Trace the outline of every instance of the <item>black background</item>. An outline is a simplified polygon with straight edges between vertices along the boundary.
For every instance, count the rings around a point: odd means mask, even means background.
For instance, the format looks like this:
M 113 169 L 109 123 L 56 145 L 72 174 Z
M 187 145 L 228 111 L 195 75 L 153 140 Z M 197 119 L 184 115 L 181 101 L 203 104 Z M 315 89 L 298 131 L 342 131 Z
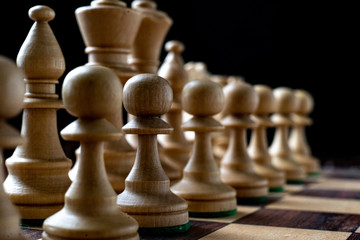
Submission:
M 356 36 L 359 30 L 355 5 L 337 1 L 300 1 L 250 0 L 212 1 L 194 0 L 172 1 L 158 0 L 158 9 L 166 12 L 174 21 L 165 41 L 176 39 L 183 42 L 186 48 L 183 54 L 184 62 L 201 61 L 206 63 L 209 71 L 214 74 L 241 75 L 251 84 L 265 84 L 273 88 L 281 86 L 306 89 L 314 96 L 315 107 L 311 115 L 315 124 L 307 130 L 308 140 L 314 154 L 320 158 L 323 164 L 330 164 L 332 160 L 337 164 L 353 164 L 360 155 L 359 139 L 360 127 L 358 118 L 359 106 L 358 76 L 359 56 L 357 51 L 359 40 Z M 87 57 L 84 52 L 84 45 L 75 18 L 74 12 L 77 7 L 89 5 L 90 1 L 38 1 L 29 0 L 25 1 L 6 1 L 2 3 L 0 21 L 1 26 L 0 53 L 14 60 L 33 22 L 27 16 L 28 9 L 34 5 L 43 4 L 53 8 L 57 15 L 50 24 L 65 56 L 66 70 L 60 81 L 57 92 L 61 94 L 61 83 L 66 74 L 74 68 L 86 63 Z M 59 131 L 74 119 L 64 110 L 59 110 L 58 115 Z M 20 129 L 21 116 L 11 121 Z M 164 59 L 166 54 L 163 49 L 160 61 Z M 130 6 L 131 0 L 125 2 Z

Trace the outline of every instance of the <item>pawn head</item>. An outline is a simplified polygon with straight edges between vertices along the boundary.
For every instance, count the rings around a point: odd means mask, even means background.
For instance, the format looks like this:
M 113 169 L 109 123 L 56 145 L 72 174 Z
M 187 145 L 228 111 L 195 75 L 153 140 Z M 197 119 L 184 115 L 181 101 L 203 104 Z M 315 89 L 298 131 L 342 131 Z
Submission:
M 184 86 L 182 94 L 182 105 L 184 110 L 188 113 L 197 116 L 211 116 L 216 114 L 220 112 L 224 105 L 224 95 L 221 86 L 217 83 L 211 81 L 205 80 L 194 80 L 189 82 Z
M 126 83 L 124 87 L 123 95 L 124 106 L 127 111 L 131 114 L 137 116 L 160 116 L 168 112 L 171 106 L 173 98 L 173 93 L 171 87 L 166 79 L 154 74 L 139 74 L 129 79 Z
M 23 106 L 24 94 L 24 84 L 23 75 L 21 71 L 15 64 L 15 63 L 6 57 L 0 56 L 0 118 L 4 118 L 6 119 L 14 117 L 20 112 Z
M 258 105 L 259 99 L 253 87 L 249 84 L 242 82 L 233 82 L 225 86 L 223 90 L 225 97 L 225 105 L 223 111 L 226 114 L 250 114 L 254 112 Z
M 294 91 L 289 88 L 285 87 L 279 87 L 275 89 L 274 88 L 273 92 L 275 99 L 275 103 L 276 107 L 275 108 L 275 112 L 282 114 L 289 114 L 295 111 L 296 109 L 296 100 L 295 96 L 293 92 Z
M 122 88 L 121 83 L 118 77 L 111 69 L 101 66 L 80 66 L 69 72 L 65 78 L 62 90 L 63 101 L 65 107 L 69 113 L 76 117 L 83 118 L 103 118 L 115 112 L 122 107 Z
M 254 85 L 254 89 L 257 94 L 259 98 L 259 103 L 257 108 L 255 111 L 256 114 L 270 114 L 274 112 L 275 110 L 275 100 L 272 89 L 270 87 L 263 85 L 258 84 L 260 85 Z
M 312 112 L 314 106 L 314 102 L 312 97 L 310 93 L 304 90 L 299 89 L 294 91 L 295 96 L 297 101 L 297 110 L 296 112 L 300 114 L 308 114 Z

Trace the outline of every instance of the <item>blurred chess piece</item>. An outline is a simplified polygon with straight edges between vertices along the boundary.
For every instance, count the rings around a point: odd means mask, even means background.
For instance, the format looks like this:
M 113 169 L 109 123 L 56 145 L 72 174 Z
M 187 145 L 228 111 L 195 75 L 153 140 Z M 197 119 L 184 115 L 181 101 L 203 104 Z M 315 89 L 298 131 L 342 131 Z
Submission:
M 313 99 L 309 92 L 299 89 L 294 91 L 295 96 L 297 100 L 297 107 L 296 111 L 292 115 L 292 119 L 294 123 L 290 135 L 289 140 L 289 144 L 290 148 L 293 152 L 294 160 L 304 166 L 305 166 L 307 175 L 310 177 L 317 177 L 320 173 L 320 163 L 318 159 L 312 156 L 310 147 L 307 140 L 305 131 L 306 127 L 312 125 L 312 120 L 307 116 L 312 112 L 314 104 Z
M 0 56 L 0 184 L 0 224 L 2 229 L 0 232 L 0 239 L 13 240 L 23 240 L 27 239 L 23 234 L 20 228 L 20 215 L 15 207 L 5 193 L 2 183 L 4 179 L 4 175 L 2 152 L 3 148 L 13 148 L 23 143 L 23 139 L 16 129 L 6 123 L 6 120 L 15 116 L 22 110 L 24 95 L 24 85 L 22 72 L 18 69 L 13 61 L 4 56 Z
M 173 23 L 172 19 L 164 12 L 157 9 L 157 5 L 155 1 L 147 0 L 134 0 L 132 3 L 132 8 L 140 13 L 143 17 L 142 21 L 133 45 L 130 59 L 129 60 L 130 64 L 134 65 L 136 69 L 139 73 L 157 73 L 160 63 L 159 59 L 164 40 L 169 30 Z
M 296 100 L 292 90 L 286 87 L 280 87 L 273 90 L 273 92 L 275 99 L 275 111 L 271 118 L 274 123 L 276 127 L 274 138 L 272 143 L 269 149 L 269 152 L 272 158 L 272 162 L 275 167 L 285 172 L 287 184 L 303 184 L 306 176 L 304 167 L 298 163 L 294 161 L 293 155 L 288 143 L 289 129 L 293 122 L 290 117 L 292 113 L 296 107 Z
M 197 80 L 193 80 L 186 84 L 183 90 L 182 98 L 183 110 L 194 116 L 182 125 L 184 131 L 195 131 L 195 140 L 191 156 L 184 170 L 182 179 L 171 188 L 174 193 L 186 199 L 189 205 L 189 214 L 193 217 L 216 217 L 233 215 L 237 212 L 236 203 L 236 193 L 234 189 L 221 181 L 220 172 L 213 155 L 211 141 L 211 132 L 222 130 L 223 126 L 211 116 L 220 112 L 224 105 L 224 96 L 220 85 L 211 81 Z
M 158 75 L 169 81 L 173 91 L 173 102 L 170 109 L 162 118 L 171 125 L 175 130 L 169 134 L 163 134 L 158 136 L 159 143 L 161 144 L 162 148 L 160 148 L 160 154 L 162 160 L 166 161 L 166 165 L 172 165 L 175 170 L 179 173 L 178 178 L 172 178 L 170 173 L 164 168 L 172 183 L 173 184 L 181 178 L 183 170 L 188 161 L 190 156 L 191 146 L 187 140 L 181 127 L 182 121 L 182 104 L 181 102 L 182 90 L 185 84 L 189 81 L 187 72 L 184 69 L 184 63 L 181 54 L 184 50 L 184 46 L 181 42 L 173 40 L 166 43 L 165 47 L 168 53 L 168 54 L 159 70 Z
M 268 193 L 268 180 L 262 176 L 257 174 L 254 169 L 254 164 L 247 151 L 247 142 L 246 133 L 247 129 L 256 127 L 256 123 L 250 119 L 250 115 L 258 108 L 259 98 L 253 87 L 249 84 L 237 81 L 228 84 L 224 89 L 225 99 L 225 105 L 223 111 L 229 113 L 222 120 L 221 122 L 225 127 L 229 129 L 229 144 L 226 152 L 221 161 L 221 165 L 220 169 L 221 175 L 221 179 L 227 184 L 231 186 L 236 190 L 238 202 L 248 202 L 252 203 L 257 202 L 262 202 L 266 201 Z
M 137 231 L 139 226 L 134 219 L 123 213 L 116 204 L 116 194 L 107 177 L 104 161 L 103 142 L 108 141 L 115 141 L 121 138 L 121 131 L 105 119 L 106 117 L 121 108 L 122 86 L 117 76 L 111 69 L 101 66 L 81 66 L 69 72 L 66 77 L 62 89 L 62 93 L 66 110 L 77 119 L 61 131 L 61 135 L 66 141 L 80 141 L 81 150 L 78 162 L 78 171 L 65 196 L 65 205 L 63 209 L 46 219 L 43 225 L 42 239 L 54 240 L 77 239 L 125 239 L 132 240 L 139 239 Z
M 269 192 L 283 192 L 285 184 L 285 173 L 272 165 L 271 157 L 268 151 L 267 128 L 275 126 L 272 122 L 269 117 L 275 110 L 275 99 L 273 95 L 272 90 L 270 87 L 263 85 L 255 85 L 254 88 L 255 91 L 259 97 L 259 103 L 257 108 L 253 114 L 252 119 L 256 122 L 257 126 L 253 129 L 248 150 L 248 152 L 255 164 L 254 167 L 255 171 L 260 175 L 268 179 L 269 183 Z
M 76 11 L 76 18 L 84 41 L 86 46 L 85 53 L 88 54 L 88 63 L 85 65 L 99 65 L 111 68 L 117 75 L 123 85 L 131 77 L 137 74 L 136 68 L 128 62 L 143 17 L 139 12 L 127 7 L 125 2 L 117 0 L 96 0 L 91 2 L 90 6 L 79 7 Z M 106 142 L 104 148 L 104 155 L 106 168 L 108 177 L 115 191 L 119 194 L 125 187 L 125 179 L 131 169 L 134 162 L 136 151 L 128 142 L 124 135 L 120 140 L 116 141 Z M 123 109 L 120 108 L 106 119 L 119 129 L 123 127 Z M 74 179 L 77 172 L 78 166 L 76 162 L 70 173 L 71 179 Z M 77 160 L 80 153 L 80 147 L 76 152 Z
M 137 153 L 134 165 L 125 182 L 126 187 L 122 193 L 118 195 L 117 203 L 122 211 L 135 218 L 138 222 L 140 227 L 139 231 L 162 234 L 167 233 L 179 233 L 189 230 L 190 224 L 188 218 L 188 207 L 186 201 L 170 191 L 170 182 L 161 165 L 158 152 L 158 147 L 157 134 L 169 134 L 173 130 L 170 125 L 159 117 L 164 114 L 170 109 L 173 98 L 172 90 L 167 80 L 154 74 L 139 74 L 130 79 L 124 86 L 124 104 L 125 108 L 128 112 L 136 117 L 123 127 L 123 132 L 138 135 L 138 144 Z
M 24 144 L 17 147 L 12 155 L 6 162 L 9 174 L 4 183 L 5 192 L 9 195 L 12 201 L 19 209 L 24 224 L 41 226 L 44 219 L 61 209 L 64 203 L 64 195 L 71 182 L 68 175 L 72 162 L 65 155 L 60 142 L 57 126 L 57 110 L 62 109 L 63 105 L 56 92 L 56 85 L 65 70 L 65 61 L 60 47 L 48 23 L 55 18 L 55 12 L 50 8 L 42 5 L 33 7 L 29 10 L 29 17 L 35 21 L 17 56 L 17 65 L 23 70 L 26 87 L 21 133 L 25 140 Z

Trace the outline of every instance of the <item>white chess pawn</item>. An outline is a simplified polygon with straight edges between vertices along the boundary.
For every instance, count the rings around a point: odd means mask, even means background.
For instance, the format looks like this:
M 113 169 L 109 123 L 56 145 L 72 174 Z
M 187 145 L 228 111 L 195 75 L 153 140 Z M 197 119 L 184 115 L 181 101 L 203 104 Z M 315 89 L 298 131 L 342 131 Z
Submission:
M 182 100 L 183 107 L 185 111 L 194 116 L 182 125 L 185 131 L 195 131 L 195 139 L 191 157 L 184 169 L 182 179 L 171 188 L 174 193 L 186 199 L 189 205 L 189 215 L 195 217 L 216 217 L 233 215 L 237 212 L 236 205 L 236 193 L 234 189 L 223 182 L 220 177 L 220 172 L 213 155 L 211 141 L 211 133 L 215 131 L 221 131 L 224 127 L 218 122 L 212 116 L 220 112 L 224 105 L 224 97 L 221 86 L 215 82 L 204 80 L 193 80 L 186 84 L 183 89 Z
M 275 99 L 275 111 L 271 118 L 274 123 L 276 127 L 274 138 L 272 143 L 269 149 L 269 152 L 272 158 L 273 165 L 279 169 L 284 171 L 286 176 L 286 180 L 288 184 L 299 184 L 304 183 L 305 177 L 305 168 L 299 164 L 294 161 L 292 152 L 290 149 L 288 142 L 289 133 L 289 128 L 293 123 L 290 116 L 296 107 L 296 100 L 292 90 L 286 87 L 280 87 L 273 90 L 273 92 Z
M 139 239 L 137 222 L 127 214 L 123 213 L 116 203 L 116 194 L 107 177 L 103 154 L 105 141 L 115 141 L 121 138 L 120 130 L 109 122 L 106 117 L 121 108 L 121 98 L 122 86 L 116 74 L 111 69 L 101 66 L 83 66 L 70 71 L 64 81 L 62 92 L 65 108 L 72 115 L 79 118 L 61 131 L 61 135 L 65 140 L 74 141 L 80 141 L 81 151 L 78 161 L 78 171 L 65 196 L 65 206 L 59 211 L 44 221 L 42 239 L 47 240 L 84 239 L 121 239 L 132 240 Z
M 259 98 L 255 91 L 251 85 L 240 81 L 236 81 L 231 83 L 230 83 L 224 88 L 225 100 L 225 106 L 223 111 L 228 113 L 222 120 L 221 122 L 225 127 L 229 129 L 230 136 L 228 148 L 224 156 L 221 161 L 221 166 L 220 168 L 222 181 L 236 189 L 238 202 L 247 202 L 254 203 L 266 201 L 268 193 L 268 180 L 254 171 L 254 164 L 247 151 L 246 133 L 247 129 L 256 127 L 256 123 L 251 120 L 250 116 L 258 106 Z
M 276 168 L 272 165 L 271 157 L 268 151 L 267 128 L 275 126 L 274 125 L 268 116 L 275 111 L 275 99 L 271 88 L 267 86 L 263 85 L 254 85 L 254 89 L 259 97 L 259 103 L 256 110 L 252 115 L 252 119 L 258 124 L 252 131 L 251 137 L 248 149 L 248 153 L 254 162 L 254 168 L 257 173 L 264 177 L 268 179 L 269 183 L 269 192 L 281 192 L 284 190 L 285 180 L 285 174 L 283 171 Z
M 172 90 L 167 80 L 154 74 L 140 74 L 131 78 L 124 86 L 124 107 L 129 113 L 136 117 L 125 125 L 122 129 L 125 133 L 138 135 L 138 147 L 135 162 L 133 167 L 125 181 L 125 189 L 122 193 L 118 195 L 117 203 L 123 211 L 137 220 L 139 224 L 139 231 L 149 233 L 153 233 L 162 234 L 188 231 L 190 227 L 190 223 L 188 219 L 188 206 L 185 200 L 176 195 L 170 191 L 170 182 L 161 165 L 158 152 L 158 147 L 157 134 L 168 134 L 173 130 L 170 125 L 159 117 L 164 114 L 170 109 L 173 97 Z
M 305 166 L 307 175 L 310 177 L 315 177 L 319 175 L 320 167 L 320 163 L 318 159 L 312 156 L 310 147 L 307 141 L 305 130 L 306 127 L 312 125 L 312 120 L 307 116 L 312 112 L 314 104 L 313 99 L 309 92 L 299 89 L 293 91 L 297 100 L 297 107 L 296 111 L 292 115 L 292 119 L 294 123 L 291 132 L 290 131 L 289 144 L 290 148 L 293 152 L 295 161 Z

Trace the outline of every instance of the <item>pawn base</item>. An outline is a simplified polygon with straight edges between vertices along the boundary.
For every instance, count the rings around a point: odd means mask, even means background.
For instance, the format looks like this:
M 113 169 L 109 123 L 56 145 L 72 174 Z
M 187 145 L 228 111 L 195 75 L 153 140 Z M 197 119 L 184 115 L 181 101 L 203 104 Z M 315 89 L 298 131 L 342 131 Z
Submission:
M 305 180 L 303 179 L 290 179 L 292 180 L 287 180 L 286 183 L 290 185 L 299 185 L 304 184 Z
M 241 198 L 237 198 L 237 204 L 259 204 L 266 203 L 267 201 L 267 196 L 262 196 L 260 197 L 253 197 Z
M 304 167 L 300 164 L 290 159 L 285 158 L 273 157 L 273 165 L 277 168 L 285 172 L 286 178 L 286 183 L 289 184 L 300 184 L 304 183 L 306 176 L 305 167 Z
M 153 235 L 157 237 L 162 236 L 170 236 L 175 234 L 184 233 L 190 230 L 190 222 L 186 222 L 188 223 L 182 225 L 176 226 L 165 227 L 153 228 L 139 228 L 138 232 L 139 232 L 140 235 Z
M 235 215 L 237 211 L 237 209 L 234 209 L 232 210 L 220 212 L 189 212 L 189 217 L 198 218 L 213 218 L 226 217 Z
M 280 186 L 282 187 L 270 187 L 269 190 L 270 193 L 279 193 L 284 192 L 284 187 Z

